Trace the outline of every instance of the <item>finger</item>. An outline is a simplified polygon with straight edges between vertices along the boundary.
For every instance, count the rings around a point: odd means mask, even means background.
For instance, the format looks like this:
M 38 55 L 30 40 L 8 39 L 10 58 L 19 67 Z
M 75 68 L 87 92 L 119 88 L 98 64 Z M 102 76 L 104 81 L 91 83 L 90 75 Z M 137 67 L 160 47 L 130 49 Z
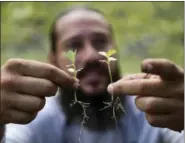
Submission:
M 137 74 L 129 74 L 122 77 L 122 80 L 130 80 L 139 79 L 143 79 L 148 75 L 145 73 L 139 73 Z
M 138 73 L 136 74 L 131 74 L 123 76 L 122 80 L 130 80 L 143 79 L 155 79 L 159 77 L 156 75 L 149 74 L 145 73 Z
M 3 113 L 4 112 L 10 107 L 10 101 L 12 98 L 11 93 L 4 90 L 1 90 L 0 99 L 0 117 Z
M 38 97 L 36 96 L 22 94 L 16 93 L 13 95 L 15 98 L 12 98 L 10 106 L 13 110 L 14 109 L 21 111 L 28 112 L 32 113 L 40 111 L 44 106 L 45 104 L 45 98 Z
M 174 130 L 179 131 L 183 129 L 184 127 L 184 112 L 176 112 L 176 113 L 164 115 L 152 114 L 146 114 L 146 118 L 150 125 L 151 125 L 155 127 L 169 128 Z
M 149 73 L 159 75 L 165 80 L 183 79 L 184 79 L 184 76 L 183 69 L 181 68 L 177 65 L 171 61 L 164 59 L 146 59 L 148 60 L 144 60 L 141 66 L 142 71 L 146 73 Z
M 61 87 L 73 87 L 75 88 L 80 85 L 78 83 L 75 79 L 65 72 L 54 66 L 49 64 L 36 61 L 32 60 L 14 59 L 13 60 L 9 60 L 9 68 L 14 68 L 14 71 L 18 71 L 23 75 L 28 76 L 32 76 L 38 78 L 42 78 L 50 80 L 55 83 Z
M 21 76 L 17 76 L 16 80 L 14 81 L 14 85 L 12 90 L 14 90 L 14 91 L 26 94 L 38 96 L 44 97 L 47 96 L 54 96 L 57 91 L 57 87 L 58 88 L 55 84 L 50 81 L 45 79 L 41 79 L 32 77 Z
M 144 112 L 148 113 L 152 113 L 153 115 L 153 113 L 164 114 L 172 113 L 177 111 L 184 110 L 184 105 L 183 101 L 182 101 L 175 99 L 168 98 L 154 97 L 146 96 L 148 97 L 138 97 L 140 96 L 136 97 L 135 101 L 137 108 Z
M 33 120 L 34 120 L 37 115 L 37 113 L 30 114 L 25 112 L 13 109 L 9 109 L 8 111 L 4 112 L 5 113 L 1 116 L 0 121 L 2 124 L 12 123 L 21 124 L 27 124 L 31 122 Z
M 121 79 L 121 80 L 118 81 L 109 85 L 107 89 L 110 94 L 121 95 L 119 94 L 129 95 L 133 95 L 146 96 L 150 95 L 151 96 L 155 96 L 168 97 L 173 96 L 175 95 L 180 96 L 184 94 L 183 85 L 178 82 L 165 82 L 159 79 L 149 79 L 131 80 L 126 80 L 126 81 Z M 177 96 L 176 98 L 178 98 Z

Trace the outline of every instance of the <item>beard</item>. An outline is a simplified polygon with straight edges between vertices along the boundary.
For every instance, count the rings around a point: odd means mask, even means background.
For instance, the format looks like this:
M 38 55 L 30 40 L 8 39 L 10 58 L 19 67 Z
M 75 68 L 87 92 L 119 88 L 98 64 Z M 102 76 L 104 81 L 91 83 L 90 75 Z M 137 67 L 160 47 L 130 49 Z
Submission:
M 111 97 L 106 88 L 100 92 L 94 93 L 93 95 L 89 96 L 83 89 L 83 88 L 76 89 L 76 90 L 69 88 L 61 89 L 60 87 L 60 92 L 61 94 L 60 99 L 62 107 L 62 109 L 64 112 L 66 116 L 67 121 L 66 124 L 68 125 L 75 124 L 79 124 L 82 122 L 83 118 L 83 109 L 81 105 L 77 103 L 72 106 L 70 106 L 71 104 L 74 100 L 74 94 L 76 91 L 77 100 L 85 103 L 89 103 L 90 105 L 86 109 L 86 114 L 88 117 L 88 119 L 84 125 L 84 127 L 89 129 L 98 131 L 110 129 L 115 128 L 115 121 L 112 117 L 113 115 L 113 111 L 112 107 L 101 110 L 102 109 L 106 106 L 103 102 L 109 102 L 111 101 Z M 112 75 L 113 82 L 114 82 L 120 79 L 120 73 L 117 67 L 116 69 Z M 85 71 L 89 71 L 90 69 L 89 67 L 93 68 L 93 65 L 90 66 L 86 67 L 85 66 L 84 71 L 82 71 L 77 77 L 81 77 L 85 76 Z M 118 119 L 123 115 L 121 110 L 117 110 L 115 111 L 116 115 L 117 120 Z M 123 105 L 124 101 L 123 96 L 117 95 L 114 96 L 119 96 Z M 108 74 L 104 74 L 107 76 L 107 79 L 110 79 Z M 107 87 L 110 82 L 110 80 L 108 80 Z M 104 70 L 102 69 L 101 71 L 105 71 L 105 68 Z M 98 64 L 93 64 L 96 65 Z

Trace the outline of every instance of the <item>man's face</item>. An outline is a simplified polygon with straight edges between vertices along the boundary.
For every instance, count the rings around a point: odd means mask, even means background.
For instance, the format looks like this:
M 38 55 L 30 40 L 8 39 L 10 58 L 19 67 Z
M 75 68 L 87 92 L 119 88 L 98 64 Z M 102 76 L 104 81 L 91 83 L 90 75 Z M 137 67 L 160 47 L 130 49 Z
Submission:
M 80 81 L 81 89 L 83 92 L 90 96 L 102 93 L 106 90 L 107 86 L 110 82 L 110 76 L 109 78 L 108 68 L 106 64 L 102 64 L 99 60 L 104 60 L 104 57 L 98 54 L 99 51 L 106 51 L 113 47 L 112 36 L 110 30 L 106 21 L 102 16 L 97 13 L 83 10 L 79 11 L 72 12 L 63 17 L 59 19 L 56 25 L 57 40 L 56 47 L 57 51 L 55 56 L 58 67 L 66 71 L 66 65 L 71 63 L 65 58 L 64 53 L 70 50 L 77 50 L 76 61 L 76 69 L 84 68 L 77 76 Z M 114 63 L 111 69 L 113 76 L 116 68 Z

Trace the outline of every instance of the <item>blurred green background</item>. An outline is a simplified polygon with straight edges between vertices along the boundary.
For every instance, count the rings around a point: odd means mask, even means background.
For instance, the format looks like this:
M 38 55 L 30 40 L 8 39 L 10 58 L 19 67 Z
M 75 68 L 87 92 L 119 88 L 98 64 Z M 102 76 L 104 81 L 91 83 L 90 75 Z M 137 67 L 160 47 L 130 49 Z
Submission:
M 9 58 L 19 58 L 32 59 L 42 61 L 47 61 L 47 54 L 49 50 L 49 43 L 48 34 L 50 26 L 52 22 L 60 11 L 70 6 L 75 5 L 87 4 L 104 12 L 108 20 L 112 23 L 115 33 L 116 41 L 119 49 L 120 59 L 120 66 L 123 73 L 132 73 L 140 71 L 140 65 L 143 60 L 147 58 L 166 58 L 171 60 L 183 67 L 184 45 L 184 32 L 183 28 L 184 16 L 184 2 L 1 2 L 1 65 Z

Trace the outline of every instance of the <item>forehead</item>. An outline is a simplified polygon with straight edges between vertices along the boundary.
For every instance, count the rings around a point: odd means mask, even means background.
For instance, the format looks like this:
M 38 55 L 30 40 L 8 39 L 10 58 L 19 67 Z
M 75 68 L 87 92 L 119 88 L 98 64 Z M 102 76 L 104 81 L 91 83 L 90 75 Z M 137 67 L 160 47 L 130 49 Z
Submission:
M 56 30 L 57 34 L 63 37 L 66 37 L 80 34 L 81 33 L 86 34 L 94 32 L 98 33 L 102 33 L 109 34 L 109 28 L 107 20 L 101 15 L 99 13 L 88 11 L 82 10 L 78 11 L 80 10 L 76 11 L 74 11 L 68 14 L 57 21 L 56 26 Z

